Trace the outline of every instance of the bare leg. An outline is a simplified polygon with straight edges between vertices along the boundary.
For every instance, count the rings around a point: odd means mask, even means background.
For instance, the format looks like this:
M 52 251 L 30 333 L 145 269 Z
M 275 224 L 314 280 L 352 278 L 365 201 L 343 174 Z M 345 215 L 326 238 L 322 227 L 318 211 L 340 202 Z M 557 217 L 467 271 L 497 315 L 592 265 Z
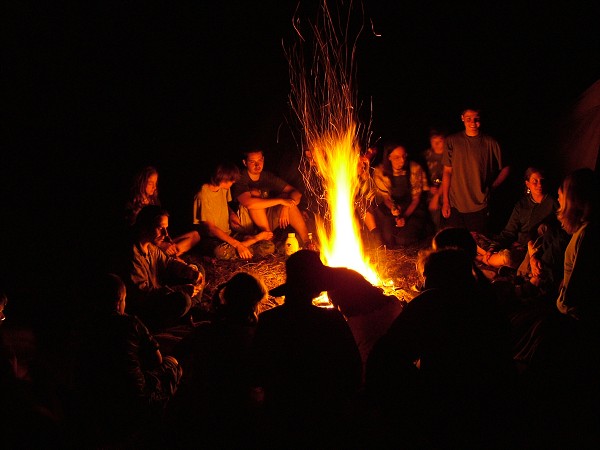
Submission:
M 295 230 L 298 234 L 303 244 L 308 242 L 308 229 L 305 221 L 301 212 L 297 206 L 291 206 L 289 212 L 290 224 Z
M 260 230 L 267 231 L 272 231 L 270 228 L 269 221 L 267 215 L 266 209 L 249 209 L 248 212 L 253 222 Z

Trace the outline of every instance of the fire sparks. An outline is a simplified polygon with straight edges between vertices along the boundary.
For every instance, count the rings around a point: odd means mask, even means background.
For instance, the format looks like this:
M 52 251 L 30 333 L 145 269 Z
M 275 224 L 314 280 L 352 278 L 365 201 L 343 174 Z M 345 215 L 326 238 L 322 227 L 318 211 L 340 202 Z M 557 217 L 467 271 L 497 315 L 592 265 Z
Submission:
M 334 19 L 326 1 L 323 1 L 317 23 L 309 25 L 311 33 L 300 33 L 300 19 L 294 18 L 294 27 L 300 42 L 287 54 L 290 68 L 291 88 L 290 102 L 303 130 L 302 144 L 304 149 L 303 174 L 318 209 L 316 224 L 323 262 L 331 266 L 349 268 L 357 271 L 374 284 L 382 284 L 375 270 L 370 264 L 363 248 L 359 222 L 362 212 L 358 206 L 361 202 L 359 167 L 361 161 L 360 136 L 362 130 L 358 118 L 354 85 L 354 62 L 355 46 L 348 47 L 346 37 L 340 32 L 340 28 L 346 31 L 351 28 L 351 15 L 348 11 L 345 21 Z M 312 49 L 304 49 L 308 36 L 312 36 L 314 40 Z M 311 61 L 310 68 L 305 63 L 306 59 Z

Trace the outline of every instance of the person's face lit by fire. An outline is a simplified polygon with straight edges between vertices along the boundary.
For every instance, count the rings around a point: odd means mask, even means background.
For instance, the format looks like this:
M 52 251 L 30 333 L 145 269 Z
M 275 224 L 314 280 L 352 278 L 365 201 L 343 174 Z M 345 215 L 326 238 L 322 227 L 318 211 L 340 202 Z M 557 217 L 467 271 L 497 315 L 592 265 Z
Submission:
M 407 162 L 407 153 L 405 148 L 401 146 L 397 146 L 389 155 L 388 158 L 391 163 L 392 169 L 394 173 L 399 172 L 403 170 Z
M 565 197 L 564 192 L 562 186 L 560 186 L 558 190 L 558 200 L 559 206 L 561 210 L 564 210 L 565 206 Z
M 158 180 L 158 174 L 153 174 L 148 177 L 145 188 L 145 193 L 147 197 L 152 197 L 155 193 L 157 188 Z
M 154 227 L 152 231 L 151 239 L 152 243 L 158 246 L 167 238 L 168 234 L 168 228 L 169 224 L 168 220 L 168 216 L 164 215 L 158 218 L 155 223 Z
M 444 136 L 440 135 L 435 135 L 430 137 L 430 145 L 432 150 L 437 154 L 442 154 L 444 149 L 444 145 L 445 141 Z
M 526 186 L 531 192 L 534 197 L 540 197 L 544 195 L 544 178 L 539 172 L 535 172 L 531 174 L 528 180 L 525 181 Z
M 248 154 L 247 158 L 243 161 L 248 170 L 248 174 L 258 176 L 262 172 L 264 165 L 264 156 L 261 150 L 256 152 L 252 152 Z
M 467 110 L 461 115 L 461 119 L 464 125 L 466 134 L 469 136 L 477 136 L 479 133 L 479 129 L 481 124 L 480 113 L 474 110 Z

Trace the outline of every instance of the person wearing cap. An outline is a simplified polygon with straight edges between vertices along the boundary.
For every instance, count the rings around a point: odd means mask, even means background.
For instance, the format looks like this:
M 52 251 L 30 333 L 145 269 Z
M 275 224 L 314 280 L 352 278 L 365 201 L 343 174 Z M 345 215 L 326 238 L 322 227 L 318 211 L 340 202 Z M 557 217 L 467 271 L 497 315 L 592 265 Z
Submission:
M 289 257 L 286 262 L 286 282 L 270 291 L 270 295 L 277 297 L 285 296 L 284 304 L 262 312 L 259 316 L 253 347 L 253 358 L 255 385 L 264 389 L 264 407 L 270 429 L 268 434 L 276 439 L 282 439 L 281 443 L 293 440 L 309 447 L 323 444 L 326 439 L 332 439 L 331 443 L 341 444 L 337 439 L 348 435 L 349 415 L 361 385 L 361 358 L 350 329 L 342 314 L 336 309 L 321 308 L 313 305 L 312 300 L 328 289 L 335 269 L 323 265 L 317 252 L 309 250 L 300 250 Z

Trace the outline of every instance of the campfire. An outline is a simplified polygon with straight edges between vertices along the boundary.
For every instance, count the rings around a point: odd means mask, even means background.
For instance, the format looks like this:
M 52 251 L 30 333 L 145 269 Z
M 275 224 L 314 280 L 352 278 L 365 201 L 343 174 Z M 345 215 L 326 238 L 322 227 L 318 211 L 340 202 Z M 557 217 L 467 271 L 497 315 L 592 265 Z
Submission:
M 365 203 L 362 198 L 360 169 L 365 170 L 363 152 L 368 146 L 363 138 L 370 133 L 359 121 L 354 76 L 355 67 L 354 62 L 355 47 L 348 48 L 347 39 L 339 30 L 340 25 L 345 30 L 350 29 L 351 17 L 332 19 L 327 3 L 323 2 L 316 23 L 309 23 L 306 32 L 302 30 L 303 24 L 297 16 L 292 20 L 299 41 L 285 53 L 288 60 L 291 86 L 290 104 L 299 123 L 302 135 L 298 140 L 301 144 L 301 170 L 318 213 L 316 225 L 322 261 L 329 266 L 350 268 L 360 273 L 373 284 L 382 287 L 387 294 L 396 295 L 399 299 L 409 301 L 417 294 L 413 287 L 420 282 L 416 270 L 416 261 L 419 247 L 393 251 L 382 248 L 368 254 L 363 247 L 359 222 Z M 257 261 L 225 261 L 207 266 L 207 279 L 215 281 L 206 287 L 204 295 L 210 297 L 215 288 L 237 271 L 252 272 L 263 278 L 269 290 L 285 282 L 285 256 L 276 254 Z M 280 299 L 269 298 L 267 303 L 261 306 L 262 310 L 275 306 Z M 320 306 L 331 306 L 325 295 L 315 301 Z
M 302 132 L 303 162 L 301 168 L 308 187 L 314 189 L 312 197 L 319 200 L 316 224 L 322 259 L 325 264 L 337 267 L 346 267 L 357 271 L 375 285 L 384 285 L 383 281 L 371 263 L 363 248 L 359 222 L 362 211 L 357 211 L 357 205 L 362 204 L 361 200 L 359 169 L 361 161 L 360 135 L 362 130 L 357 114 L 358 110 L 354 85 L 354 48 L 348 48 L 346 37 L 337 29 L 338 18 L 333 19 L 327 3 L 323 2 L 315 24 L 309 22 L 307 34 L 301 31 L 300 19 L 294 17 L 294 25 L 299 42 L 287 53 L 291 85 L 290 103 L 299 122 Z M 312 48 L 305 48 L 308 36 L 312 37 Z M 345 25 L 346 30 L 351 19 L 349 10 Z M 311 60 L 310 68 L 304 63 Z

